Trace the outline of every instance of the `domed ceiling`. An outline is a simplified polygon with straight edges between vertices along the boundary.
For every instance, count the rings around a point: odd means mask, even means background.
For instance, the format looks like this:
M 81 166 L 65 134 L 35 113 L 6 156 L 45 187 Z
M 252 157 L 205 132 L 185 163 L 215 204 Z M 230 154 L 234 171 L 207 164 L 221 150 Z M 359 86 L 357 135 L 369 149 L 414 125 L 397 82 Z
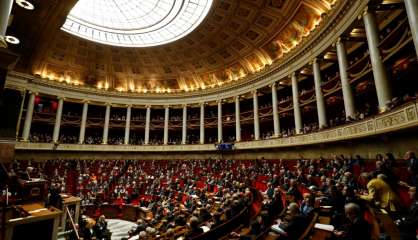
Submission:
M 61 27 L 67 31 L 58 31 L 51 36 L 51 40 L 40 47 L 28 66 L 32 74 L 53 80 L 71 84 L 91 86 L 102 89 L 132 92 L 154 92 L 159 93 L 193 91 L 219 86 L 244 79 L 285 56 L 290 51 L 320 23 L 323 15 L 331 11 L 336 0 L 212 0 L 155 1 L 149 0 L 150 5 L 140 13 L 131 11 L 124 13 L 126 9 L 133 9 L 136 1 L 120 0 L 126 4 L 119 12 L 108 19 L 89 19 L 82 10 L 73 9 L 66 20 L 61 18 Z M 85 36 L 77 37 L 67 32 L 71 27 L 69 22 L 87 23 L 91 26 L 98 25 L 105 26 L 112 30 L 126 30 L 136 34 L 140 28 L 146 28 L 156 24 L 162 19 L 170 14 L 167 9 L 162 7 L 157 17 L 149 17 L 156 12 L 152 4 L 171 4 L 175 2 L 196 3 L 205 6 L 210 5 L 207 16 L 201 17 L 205 10 L 202 6 L 201 13 L 197 14 L 202 21 L 192 32 L 181 35 L 180 39 L 163 45 L 146 47 L 130 47 L 112 46 L 87 40 Z M 81 0 L 77 3 L 88 1 L 91 5 L 93 14 L 106 16 L 106 9 L 112 8 L 111 2 L 120 2 L 115 1 Z M 142 45 L 134 41 L 113 45 Z M 139 27 L 136 23 L 142 18 L 150 18 Z M 176 36 L 162 34 L 160 38 Z M 144 42 L 143 46 L 153 45 Z M 101 7 L 95 5 L 104 2 Z

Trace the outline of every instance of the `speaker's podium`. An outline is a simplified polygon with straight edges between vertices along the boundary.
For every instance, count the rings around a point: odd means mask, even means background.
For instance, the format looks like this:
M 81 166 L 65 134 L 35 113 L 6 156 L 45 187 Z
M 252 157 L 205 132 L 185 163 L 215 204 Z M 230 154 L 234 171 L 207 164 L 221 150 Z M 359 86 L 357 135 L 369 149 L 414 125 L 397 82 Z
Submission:
M 47 193 L 46 180 L 37 178 L 32 178 L 28 177 L 27 179 L 20 178 L 17 180 L 18 184 L 18 199 L 19 204 L 8 207 L 2 209 L 5 216 L 2 220 L 4 220 L 4 240 L 38 239 L 53 240 L 57 239 L 57 234 L 59 230 L 59 225 L 62 214 L 62 211 L 53 207 L 45 207 L 44 203 Z
M 28 180 L 18 179 L 18 180 L 20 191 L 20 195 L 22 199 L 24 202 L 43 201 L 45 197 L 47 194 L 47 189 L 45 188 L 46 184 L 46 180 L 37 178 L 32 178 Z
M 30 203 L 7 208 L 6 214 L 5 233 L 5 240 L 15 240 L 32 239 L 53 240 L 57 239 L 57 235 L 62 211 L 59 210 L 53 207 L 45 208 L 43 203 Z

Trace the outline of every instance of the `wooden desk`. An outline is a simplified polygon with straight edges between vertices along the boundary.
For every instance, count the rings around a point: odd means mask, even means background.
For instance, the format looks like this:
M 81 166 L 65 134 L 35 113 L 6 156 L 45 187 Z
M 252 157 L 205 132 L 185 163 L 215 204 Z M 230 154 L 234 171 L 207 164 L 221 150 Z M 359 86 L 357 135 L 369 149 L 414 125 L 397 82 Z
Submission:
M 327 239 L 332 236 L 332 232 L 327 231 L 320 229 L 314 229 L 311 238 L 313 240 L 323 240 Z M 318 219 L 318 223 L 325 224 L 330 224 L 331 218 L 329 217 L 323 216 L 319 216 Z
M 17 236 L 30 236 L 36 239 L 41 234 L 48 237 L 44 240 L 54 240 L 57 238 L 58 228 L 60 217 L 62 213 L 61 211 L 57 209 L 52 207 L 48 209 L 44 207 L 44 205 L 40 203 L 33 203 L 29 204 L 25 204 L 20 207 L 30 215 L 23 217 L 18 217 L 6 220 L 6 225 L 5 240 L 14 240 L 20 238 Z M 44 226 L 48 225 L 50 227 L 47 229 L 37 229 L 36 225 L 37 226 Z M 49 230 L 49 232 L 44 232 Z M 26 229 L 30 229 L 29 231 Z
M 70 217 L 72 217 L 74 222 L 77 223 L 79 218 L 80 208 L 80 204 L 81 200 L 79 197 L 75 197 L 70 195 L 62 194 L 60 194 L 62 199 L 62 207 L 61 211 L 63 212 L 60 222 L 60 231 L 65 231 L 67 226 L 67 222 L 68 214 L 66 209 L 68 206 L 69 210 L 74 210 L 74 214 Z

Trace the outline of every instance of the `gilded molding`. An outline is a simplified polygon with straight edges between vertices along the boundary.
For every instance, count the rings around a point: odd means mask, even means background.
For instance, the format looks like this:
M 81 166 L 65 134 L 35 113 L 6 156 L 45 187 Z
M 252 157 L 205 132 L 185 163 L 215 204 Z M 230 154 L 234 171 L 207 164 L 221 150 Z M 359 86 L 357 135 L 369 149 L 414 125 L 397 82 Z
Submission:
M 38 78 L 18 73 L 10 73 L 7 78 L 6 87 L 13 88 L 25 88 L 44 93 L 56 95 L 62 95 L 70 99 L 82 100 L 87 99 L 93 102 L 103 102 L 110 101 L 115 104 L 152 105 L 174 105 L 191 104 L 201 102 L 212 102 L 222 98 L 231 98 L 237 95 L 242 95 L 271 84 L 286 77 L 308 63 L 312 59 L 320 54 L 341 36 L 344 32 L 351 24 L 362 12 L 370 0 L 341 0 L 336 3 L 335 10 L 328 15 L 326 21 L 313 32 L 285 57 L 275 62 L 269 67 L 260 72 L 241 81 L 237 81 L 232 84 L 226 84 L 216 88 L 192 92 L 159 94 L 147 93 L 149 94 L 117 92 L 109 92 L 90 87 L 76 86 Z

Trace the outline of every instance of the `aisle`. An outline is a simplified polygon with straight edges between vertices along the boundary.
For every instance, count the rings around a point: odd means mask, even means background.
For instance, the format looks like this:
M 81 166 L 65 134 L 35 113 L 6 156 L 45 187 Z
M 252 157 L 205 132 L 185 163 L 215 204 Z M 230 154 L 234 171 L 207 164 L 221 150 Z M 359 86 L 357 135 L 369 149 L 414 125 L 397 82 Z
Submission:
M 136 224 L 135 223 L 123 220 L 115 219 L 106 219 L 108 226 L 109 231 L 112 233 L 112 240 L 119 240 L 124 237 L 128 237 L 128 231 L 132 229 L 132 227 L 136 226 Z

